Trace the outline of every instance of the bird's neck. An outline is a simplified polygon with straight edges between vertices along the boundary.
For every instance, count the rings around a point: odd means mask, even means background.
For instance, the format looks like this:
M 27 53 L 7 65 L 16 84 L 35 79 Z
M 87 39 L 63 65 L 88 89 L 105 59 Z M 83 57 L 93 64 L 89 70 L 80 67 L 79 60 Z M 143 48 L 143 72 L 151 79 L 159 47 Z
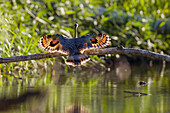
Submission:
M 75 34 L 74 38 L 78 38 L 77 35 L 77 26 L 75 29 Z

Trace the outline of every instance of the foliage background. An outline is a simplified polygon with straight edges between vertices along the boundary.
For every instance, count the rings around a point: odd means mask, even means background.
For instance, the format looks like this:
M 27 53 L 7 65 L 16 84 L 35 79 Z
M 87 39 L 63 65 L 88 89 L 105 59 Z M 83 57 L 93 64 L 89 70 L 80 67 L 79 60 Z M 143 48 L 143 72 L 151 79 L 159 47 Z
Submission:
M 169 26 L 168 28 L 169 23 L 170 11 L 169 12 L 170 4 L 168 0 L 122 0 L 84 0 L 86 1 L 80 0 L 36 0 L 38 1 L 30 0 L 12 0 L 9 1 L 5 0 L 0 1 L 0 17 L 0 57 L 6 57 L 22 55 L 26 55 L 44 52 L 38 48 L 38 41 L 41 36 L 48 34 L 54 34 L 58 33 L 63 34 L 69 37 L 74 36 L 74 24 L 77 23 L 79 24 L 79 37 L 88 33 L 106 33 L 111 37 L 112 41 L 112 47 L 119 45 L 129 48 L 139 48 L 148 50 L 160 53 L 162 52 L 170 55 L 170 35 L 168 34 Z M 26 71 L 30 68 L 36 68 L 40 64 L 45 65 L 54 59 L 45 60 L 24 62 L 17 63 L 12 63 L 8 65 L 0 65 L 1 67 L 9 70 L 12 69 L 16 69 L 19 67 L 23 67 Z M 101 61 L 98 56 L 91 56 L 92 59 L 96 60 Z

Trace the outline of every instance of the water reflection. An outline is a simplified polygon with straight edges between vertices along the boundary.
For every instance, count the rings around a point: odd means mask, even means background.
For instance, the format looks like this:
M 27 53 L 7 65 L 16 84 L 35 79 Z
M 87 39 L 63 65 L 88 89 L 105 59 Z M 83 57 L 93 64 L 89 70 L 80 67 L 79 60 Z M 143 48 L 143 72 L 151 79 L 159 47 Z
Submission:
M 124 93 L 127 93 L 132 95 L 133 96 L 141 96 L 152 95 L 150 94 L 140 92 L 130 91 L 124 91 Z
M 130 76 L 131 72 L 131 68 L 129 63 L 126 57 L 119 57 L 121 58 L 116 58 L 115 61 L 115 66 L 116 76 L 118 76 L 118 77 L 121 81 L 124 80 L 125 80 Z
M 77 69 L 73 71 L 70 69 L 65 69 L 65 65 L 59 65 L 57 64 L 51 67 L 46 70 L 40 69 L 38 73 L 22 75 L 26 77 L 21 79 L 7 77 L 5 78 L 0 78 L 0 99 L 1 103 L 0 108 L 5 113 L 7 109 L 10 113 L 15 112 L 25 112 L 48 113 L 109 113 L 136 112 L 152 113 L 153 112 L 169 112 L 170 110 L 169 106 L 170 94 L 170 66 L 166 65 L 163 70 L 163 77 L 162 74 L 162 63 L 154 65 L 154 61 L 152 67 L 148 65 L 131 65 L 125 57 L 121 57 L 114 60 L 110 66 L 110 70 L 100 71 L 87 70 L 82 67 Z M 139 96 L 133 96 L 133 95 L 124 93 L 124 91 L 140 92 L 153 95 Z M 140 81 L 144 81 L 149 84 L 142 86 L 138 86 Z
M 110 67 L 112 68 L 110 72 L 107 72 L 107 76 L 105 76 L 105 80 L 111 81 L 109 80 L 111 80 L 115 82 L 120 82 L 125 80 L 128 79 L 128 78 L 131 74 L 131 68 L 129 63 L 126 57 L 121 57 L 114 59 L 113 63 Z
M 77 104 L 78 105 L 72 104 L 74 105 L 71 105 L 67 107 L 66 108 L 66 113 L 89 113 L 87 107 L 86 109 L 83 105 Z
M 54 80 L 55 78 L 55 83 L 58 84 L 62 84 L 71 85 L 77 83 L 80 85 L 81 84 L 88 84 L 89 82 L 98 83 L 98 81 L 99 81 L 101 85 L 106 85 L 111 83 L 125 81 L 131 74 L 131 68 L 129 63 L 126 57 L 119 57 L 121 58 L 116 58 L 110 66 L 109 68 L 109 72 L 108 70 L 103 71 L 103 68 L 102 70 L 98 70 L 99 68 L 98 69 L 94 71 L 93 68 L 80 67 L 76 68 L 68 67 L 66 72 L 63 67 L 62 65 L 58 65 L 58 63 L 55 64 L 52 70 L 52 76 Z M 70 70 L 73 69 L 72 71 Z M 100 67 L 99 65 L 98 67 Z M 97 84 L 93 84 L 95 85 Z M 64 71 L 61 71 L 62 70 Z
M 4 97 L 1 97 L 0 102 L 0 112 L 4 112 L 8 111 L 6 112 L 13 110 L 18 109 L 21 104 L 22 106 L 22 104 L 32 100 L 35 98 L 37 99 L 35 100 L 39 100 L 43 99 L 41 98 L 45 96 L 45 92 L 44 91 L 36 90 L 34 88 L 34 91 L 30 90 L 29 90 L 18 96 L 11 96 L 13 95 L 17 92 L 12 92 L 14 93 L 8 96 L 4 95 Z

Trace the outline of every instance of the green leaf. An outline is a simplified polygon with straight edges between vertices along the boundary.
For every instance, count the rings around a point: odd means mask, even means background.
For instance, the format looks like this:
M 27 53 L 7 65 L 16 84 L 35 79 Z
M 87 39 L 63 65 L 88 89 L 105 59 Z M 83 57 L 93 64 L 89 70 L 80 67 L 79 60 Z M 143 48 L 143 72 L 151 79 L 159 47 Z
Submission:
M 75 14 L 75 11 L 73 11 L 69 10 L 69 11 L 64 12 L 69 15 L 71 14 Z
M 160 23 L 159 26 L 160 27 L 164 26 L 166 22 L 164 21 Z
M 80 36 L 88 34 L 90 31 L 89 30 L 85 30 L 81 32 L 80 35 Z
M 164 9 L 167 9 L 169 5 L 169 2 L 166 2 L 164 6 Z
M 100 20 L 103 22 L 105 22 L 109 20 L 111 18 L 109 17 L 105 17 Z

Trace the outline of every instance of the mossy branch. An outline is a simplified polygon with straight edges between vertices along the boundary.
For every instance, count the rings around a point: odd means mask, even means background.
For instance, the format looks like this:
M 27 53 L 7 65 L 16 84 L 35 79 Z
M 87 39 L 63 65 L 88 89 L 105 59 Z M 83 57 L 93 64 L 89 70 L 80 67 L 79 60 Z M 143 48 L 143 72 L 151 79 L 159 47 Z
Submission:
M 169 62 L 170 62 L 170 56 L 166 55 L 163 55 L 158 53 L 152 52 L 145 50 L 139 49 L 127 48 L 117 47 L 113 47 L 115 48 L 110 48 L 98 49 L 94 49 L 86 50 L 84 53 L 88 55 L 97 55 L 114 54 L 119 54 L 134 55 L 138 55 L 148 57 L 154 59 L 163 60 Z M 57 53 L 42 53 L 30 55 L 22 56 L 17 56 L 4 58 L 0 58 L 0 63 L 6 63 L 15 62 L 24 61 L 35 60 L 47 58 L 50 58 L 62 56 L 68 56 L 60 53 L 55 52 Z

